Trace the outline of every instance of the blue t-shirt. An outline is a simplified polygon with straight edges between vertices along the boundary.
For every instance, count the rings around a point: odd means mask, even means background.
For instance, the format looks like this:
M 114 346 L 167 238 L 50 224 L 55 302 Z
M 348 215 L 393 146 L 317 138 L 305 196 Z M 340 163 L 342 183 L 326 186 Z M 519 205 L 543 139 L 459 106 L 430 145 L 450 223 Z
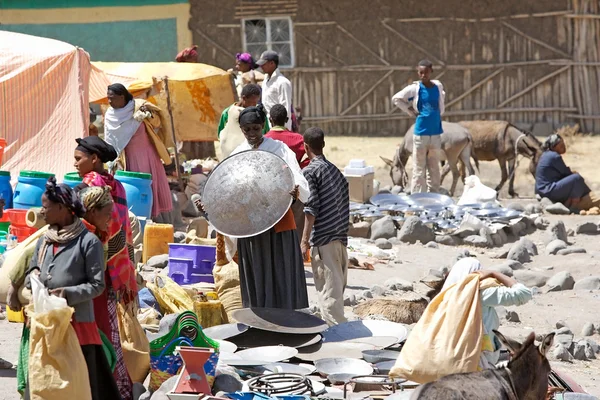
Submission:
M 439 99 L 440 93 L 437 84 L 430 88 L 427 88 L 421 81 L 419 84 L 419 99 L 417 105 L 419 114 L 417 117 L 414 132 L 415 135 L 426 135 L 430 136 L 434 135 L 438 135 L 442 133 L 442 129 L 441 116 L 439 108 Z

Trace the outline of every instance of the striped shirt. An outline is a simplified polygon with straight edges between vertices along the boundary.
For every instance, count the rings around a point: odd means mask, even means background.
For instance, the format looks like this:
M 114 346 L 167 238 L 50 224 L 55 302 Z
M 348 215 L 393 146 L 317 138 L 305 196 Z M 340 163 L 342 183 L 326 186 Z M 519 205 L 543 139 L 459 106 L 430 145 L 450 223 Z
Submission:
M 323 156 L 316 156 L 302 172 L 309 184 L 310 194 L 309 198 L 305 205 L 304 212 L 315 216 L 315 221 L 310 240 L 311 246 L 324 246 L 334 241 L 339 240 L 346 246 L 349 226 L 349 193 L 347 180 L 336 166 L 330 162 Z

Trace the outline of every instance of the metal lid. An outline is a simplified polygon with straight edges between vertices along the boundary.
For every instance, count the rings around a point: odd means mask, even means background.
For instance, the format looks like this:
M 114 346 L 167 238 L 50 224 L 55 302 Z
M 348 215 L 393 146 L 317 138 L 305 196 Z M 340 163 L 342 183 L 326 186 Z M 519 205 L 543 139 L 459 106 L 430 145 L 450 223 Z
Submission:
M 288 210 L 292 202 L 292 197 L 289 192 L 294 189 L 294 179 L 293 174 L 286 162 L 278 156 L 272 153 L 260 150 L 249 150 L 228 157 L 215 167 L 206 181 L 202 198 L 202 203 L 210 221 L 217 231 L 227 236 L 241 238 L 255 236 L 270 229 L 281 220 Z
M 26 171 L 21 171 L 19 175 L 20 177 L 37 178 L 49 179 L 50 177 L 54 177 L 55 175 L 51 173 L 42 172 L 36 171 L 28 171 L 24 170 Z
M 126 171 L 124 171 L 120 170 L 116 172 L 115 176 L 119 176 L 126 177 L 143 179 L 148 180 L 152 180 L 152 175 L 147 173 L 138 172 Z

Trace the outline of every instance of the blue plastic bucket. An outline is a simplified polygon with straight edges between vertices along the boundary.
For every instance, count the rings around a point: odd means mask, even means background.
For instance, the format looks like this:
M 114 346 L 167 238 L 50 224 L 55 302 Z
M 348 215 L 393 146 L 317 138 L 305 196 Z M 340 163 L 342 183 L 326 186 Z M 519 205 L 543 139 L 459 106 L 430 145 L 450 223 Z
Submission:
M 0 198 L 5 199 L 5 209 L 9 209 L 13 208 L 13 191 L 12 187 L 10 183 L 11 175 L 10 177 L 10 172 L 6 171 L 0 171 Z
M 17 185 L 15 189 L 13 200 L 13 208 L 18 209 L 29 209 L 35 207 L 41 207 L 42 205 L 41 199 L 44 192 L 47 181 L 50 177 L 54 176 L 54 174 L 34 171 L 21 171 L 19 176 Z
M 136 216 L 150 218 L 152 209 L 153 196 L 151 184 L 152 184 L 152 178 L 151 174 L 126 171 L 118 171 L 115 175 L 116 179 L 122 183 L 126 193 L 127 202 L 129 210 L 135 214 Z
M 79 175 L 77 172 L 72 172 L 64 175 L 63 182 L 65 184 L 72 188 L 74 188 L 80 184 L 81 184 L 83 180 Z

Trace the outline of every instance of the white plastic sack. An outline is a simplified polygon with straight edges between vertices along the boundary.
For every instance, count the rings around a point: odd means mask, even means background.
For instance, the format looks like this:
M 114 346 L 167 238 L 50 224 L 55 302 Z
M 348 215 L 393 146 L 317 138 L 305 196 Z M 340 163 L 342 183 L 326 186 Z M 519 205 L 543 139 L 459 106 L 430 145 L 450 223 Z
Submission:
M 32 291 L 32 301 L 35 313 L 45 313 L 51 311 L 65 308 L 69 308 L 66 299 L 54 295 L 50 295 L 46 287 L 42 283 L 37 276 L 32 274 L 30 278 Z
M 472 204 L 479 203 L 496 202 L 497 191 L 493 189 L 482 184 L 478 177 L 473 174 L 465 179 L 465 183 L 463 193 L 458 203 L 458 205 Z

